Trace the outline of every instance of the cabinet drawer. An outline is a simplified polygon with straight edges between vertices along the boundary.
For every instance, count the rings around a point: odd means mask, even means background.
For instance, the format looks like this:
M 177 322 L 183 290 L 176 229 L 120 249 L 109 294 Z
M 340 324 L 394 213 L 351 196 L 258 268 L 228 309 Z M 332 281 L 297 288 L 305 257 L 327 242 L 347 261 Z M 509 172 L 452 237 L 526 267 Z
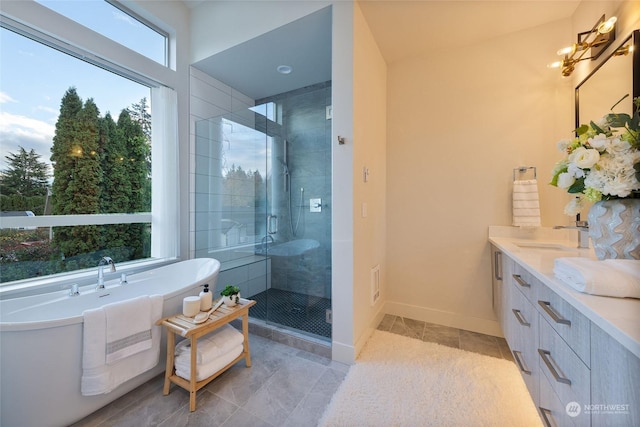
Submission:
M 538 406 L 538 410 L 545 427 L 550 427 L 554 426 L 561 427 L 581 427 L 590 425 L 590 416 L 583 411 L 583 406 L 573 402 L 565 405 L 555 393 L 549 381 L 545 375 L 541 375 L 540 380 L 540 397 Z
M 537 296 L 536 307 L 541 314 L 542 318 L 548 321 L 552 327 L 566 342 L 587 366 L 590 366 L 590 322 L 585 316 L 564 300 L 546 286 L 540 283 L 537 287 Z
M 551 386 L 564 405 L 575 402 L 582 406 L 590 404 L 590 370 L 555 331 L 547 321 L 541 318 L 539 322 L 540 341 L 538 350 L 540 371 L 548 380 Z
M 511 274 L 508 278 L 510 285 L 520 290 L 526 298 L 533 302 L 535 298 L 536 292 L 536 283 L 534 283 L 534 277 L 519 264 L 514 264 Z
M 520 371 L 522 376 L 533 399 L 537 401 L 538 387 L 539 368 L 537 352 L 538 320 L 539 316 L 536 310 L 531 303 L 521 292 L 513 289 L 510 295 L 509 308 L 508 312 L 506 313 L 509 333 L 507 340 L 513 355 L 516 365 Z

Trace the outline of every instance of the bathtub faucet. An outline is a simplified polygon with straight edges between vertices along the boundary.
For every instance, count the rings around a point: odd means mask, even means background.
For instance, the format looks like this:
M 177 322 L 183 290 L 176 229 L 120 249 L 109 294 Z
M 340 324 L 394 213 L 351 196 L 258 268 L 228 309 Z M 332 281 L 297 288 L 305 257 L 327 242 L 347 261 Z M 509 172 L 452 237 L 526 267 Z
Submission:
M 98 281 L 97 285 L 96 290 L 103 289 L 105 288 L 104 283 L 104 272 L 103 270 L 105 265 L 107 264 L 111 265 L 111 272 L 115 272 L 116 270 L 115 264 L 111 258 L 107 256 L 102 257 L 98 265 Z

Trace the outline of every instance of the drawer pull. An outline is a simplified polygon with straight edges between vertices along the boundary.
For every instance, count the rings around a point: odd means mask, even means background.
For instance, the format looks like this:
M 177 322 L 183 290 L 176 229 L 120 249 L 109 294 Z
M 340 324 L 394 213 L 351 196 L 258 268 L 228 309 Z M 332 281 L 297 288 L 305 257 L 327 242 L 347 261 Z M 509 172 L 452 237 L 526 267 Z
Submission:
M 512 311 L 514 314 L 514 315 L 518 321 L 522 326 L 526 326 L 529 327 L 530 325 L 530 323 L 525 320 L 520 310 L 514 309 L 512 309 Z
M 522 353 L 520 351 L 516 351 L 514 350 L 513 352 L 514 358 L 521 372 L 527 374 L 527 375 L 531 375 L 531 371 L 527 369 L 527 368 L 523 362 L 522 363 L 521 357 Z
M 530 288 L 532 286 L 524 280 L 521 276 L 517 274 L 513 274 L 512 276 L 521 287 L 526 287 Z
M 494 277 L 497 281 L 501 281 L 502 279 L 502 252 L 498 251 L 497 250 L 494 254 Z
M 557 427 L 557 425 L 552 415 L 551 411 L 545 408 L 541 407 L 539 407 L 540 412 L 542 416 L 542 418 L 546 427 Z
M 538 349 L 539 354 L 545 364 L 553 376 L 556 381 L 564 384 L 571 385 L 571 380 L 567 378 L 562 377 L 555 368 L 551 358 L 551 354 L 548 350 Z
M 551 305 L 551 303 L 547 301 L 543 301 L 539 300 L 538 303 L 543 309 L 551 318 L 551 319 L 560 324 L 571 325 L 571 321 L 562 317 L 555 311 Z

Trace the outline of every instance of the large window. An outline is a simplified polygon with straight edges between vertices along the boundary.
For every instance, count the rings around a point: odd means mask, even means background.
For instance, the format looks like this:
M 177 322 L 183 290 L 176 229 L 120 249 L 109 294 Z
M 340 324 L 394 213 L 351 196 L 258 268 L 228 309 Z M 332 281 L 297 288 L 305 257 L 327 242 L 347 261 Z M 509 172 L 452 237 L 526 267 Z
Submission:
M 107 70 L 110 66 L 96 66 L 81 60 L 81 47 L 67 55 L 69 43 L 56 44 L 56 40 L 24 25 L 13 27 L 9 18 L 3 17 L 0 33 L 0 142 L 0 282 L 4 284 L 95 267 L 103 256 L 110 256 L 117 264 L 175 254 L 175 248 L 161 253 L 152 250 L 152 160 L 151 105 L 153 88 L 136 82 L 136 73 L 120 75 Z M 159 153 L 176 158 L 169 150 L 159 149 Z M 161 101 L 153 103 L 161 112 L 164 107 Z M 163 165 L 167 162 L 162 157 L 158 163 Z
M 135 15 L 117 2 L 100 0 L 36 0 L 41 4 L 127 47 L 163 65 L 167 66 L 168 34 L 139 16 Z

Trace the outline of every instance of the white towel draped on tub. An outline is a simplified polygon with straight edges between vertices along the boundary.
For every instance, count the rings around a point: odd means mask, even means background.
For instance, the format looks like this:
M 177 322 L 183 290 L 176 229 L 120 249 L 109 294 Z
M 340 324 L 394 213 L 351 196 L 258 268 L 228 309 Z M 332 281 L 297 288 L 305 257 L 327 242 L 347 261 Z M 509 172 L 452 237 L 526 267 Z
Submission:
M 84 396 L 108 393 L 124 382 L 156 366 L 159 360 L 161 328 L 154 323 L 162 317 L 163 298 L 160 294 L 151 296 L 143 296 L 120 302 L 109 304 L 96 309 L 86 310 L 83 314 L 84 318 L 83 333 L 83 349 L 81 391 Z
M 513 184 L 513 226 L 537 227 L 541 225 L 537 179 L 531 179 L 529 180 L 516 180 Z
M 611 259 L 600 261 L 587 258 L 575 257 L 555 258 L 554 265 L 554 274 L 556 278 L 580 292 L 603 296 L 640 298 L 640 260 L 618 259 Z

